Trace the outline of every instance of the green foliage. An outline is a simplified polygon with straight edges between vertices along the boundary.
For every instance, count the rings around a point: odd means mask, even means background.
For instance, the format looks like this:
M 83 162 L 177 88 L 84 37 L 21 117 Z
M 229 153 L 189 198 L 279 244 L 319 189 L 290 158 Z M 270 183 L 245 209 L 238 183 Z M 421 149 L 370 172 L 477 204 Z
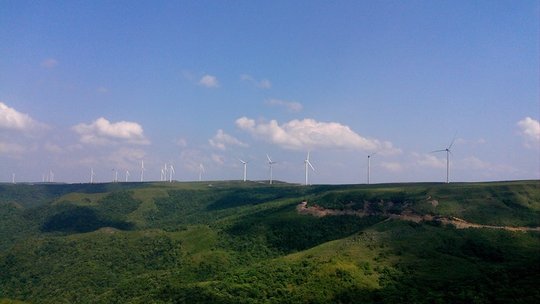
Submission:
M 271 186 L 257 183 L 216 182 L 210 187 L 204 183 L 127 183 L 88 185 L 41 184 L 37 185 L 0 185 L 0 303 L 58 303 L 380 303 L 540 303 L 540 233 L 484 229 L 456 229 L 437 222 L 418 223 L 387 219 L 385 215 L 404 212 L 458 217 L 481 224 L 538 226 L 540 207 L 539 181 L 515 182 L 472 184 L 411 184 L 319 186 L 302 187 L 297 185 L 279 184 Z M 296 205 L 302 201 L 333 209 L 363 211 L 372 216 L 360 217 L 350 215 L 315 217 L 296 213 Z

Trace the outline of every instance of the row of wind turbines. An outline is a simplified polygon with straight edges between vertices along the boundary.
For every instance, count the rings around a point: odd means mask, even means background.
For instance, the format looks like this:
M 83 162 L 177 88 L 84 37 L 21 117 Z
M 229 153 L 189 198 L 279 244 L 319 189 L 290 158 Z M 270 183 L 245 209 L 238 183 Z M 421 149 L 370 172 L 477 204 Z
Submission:
M 309 159 L 310 157 L 310 152 L 308 152 L 307 155 L 306 159 L 304 160 L 305 174 L 305 185 L 309 185 L 309 168 L 313 171 L 315 171 L 315 169 L 311 163 Z M 273 165 L 277 163 L 278 162 L 273 161 L 267 153 L 266 155 L 267 159 L 267 163 L 269 167 L 269 184 L 273 184 Z M 247 180 L 247 164 L 250 162 L 239 159 L 243 166 L 243 181 L 246 182 Z
M 173 164 L 164 164 L 160 172 L 160 181 L 167 181 L 172 183 L 174 178 L 175 170 Z M 450 158 L 451 150 L 455 140 L 455 135 L 454 138 L 446 148 L 432 151 L 429 153 L 435 153 L 446 152 L 446 183 L 449 183 Z M 315 169 L 310 160 L 310 152 L 308 151 L 305 159 L 304 160 L 305 185 L 310 185 L 309 180 L 309 174 L 310 170 L 315 173 Z M 277 162 L 273 161 L 270 156 L 266 153 L 267 162 L 269 169 L 269 184 L 273 184 L 273 167 Z M 377 152 L 367 155 L 367 184 L 371 184 L 371 160 L 377 153 Z M 247 166 L 249 162 L 239 158 L 239 160 L 243 166 L 243 181 L 247 182 Z M 48 174 L 43 176 L 43 182 L 54 182 L 54 174 L 52 170 L 49 170 Z M 140 182 L 144 182 L 144 173 L 146 170 L 144 164 L 144 160 L 141 160 L 140 175 Z M 201 162 L 199 165 L 199 173 L 198 180 L 202 182 L 202 176 L 206 171 L 204 166 Z M 119 182 L 118 171 L 117 169 L 112 169 L 113 173 L 113 182 Z M 90 170 L 90 183 L 94 183 L 96 175 L 92 167 Z M 125 182 L 129 181 L 130 174 L 129 170 L 125 170 Z M 12 183 L 15 183 L 15 172 L 12 175 Z
M 160 177 L 160 181 L 167 181 L 171 183 L 173 182 L 175 171 L 173 164 L 166 164 L 166 162 L 162 168 L 161 166 Z M 140 177 L 140 182 L 144 182 L 144 173 L 146 170 L 144 164 L 144 160 L 141 160 Z M 199 164 L 199 181 L 202 181 L 202 174 L 206 172 L 203 164 Z M 94 183 L 96 174 L 93 168 L 90 168 L 90 183 Z M 113 182 L 119 182 L 118 170 L 113 168 Z M 126 169 L 125 172 L 125 182 L 129 182 L 129 177 L 131 176 L 130 171 Z
M 175 172 L 174 166 L 171 164 L 164 164 L 160 172 L 160 181 L 167 181 L 172 183 Z M 449 183 L 450 156 L 452 147 L 456 138 L 449 144 L 446 148 L 429 152 L 434 153 L 446 152 L 446 183 Z M 310 160 L 310 152 L 308 151 L 304 161 L 305 185 L 310 185 L 309 180 L 309 174 L 310 170 L 314 172 L 316 171 Z M 269 184 L 273 184 L 273 167 L 277 162 L 273 161 L 270 156 L 266 153 L 267 162 L 269 169 Z M 367 156 L 367 184 L 371 184 L 371 159 L 378 153 L 375 152 Z M 238 159 L 243 166 L 243 181 L 247 182 L 247 166 L 249 162 L 239 158 Z M 202 182 L 202 176 L 206 171 L 204 166 L 201 162 L 199 165 L 199 176 L 198 180 Z M 144 160 L 141 160 L 140 182 L 144 182 L 144 175 L 145 169 L 144 164 Z M 91 167 L 90 179 L 90 183 L 94 183 L 95 172 Z M 113 168 L 114 175 L 113 182 L 118 182 L 118 171 Z M 129 170 L 125 170 L 125 182 L 129 181 L 130 174 Z

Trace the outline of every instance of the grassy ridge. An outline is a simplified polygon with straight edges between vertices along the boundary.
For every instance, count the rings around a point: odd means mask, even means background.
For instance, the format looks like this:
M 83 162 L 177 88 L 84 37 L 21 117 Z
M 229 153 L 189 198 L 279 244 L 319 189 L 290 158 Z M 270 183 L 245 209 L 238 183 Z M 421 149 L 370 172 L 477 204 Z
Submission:
M 455 229 L 435 223 L 416 223 L 385 219 L 387 213 L 411 212 L 459 217 L 475 223 L 520 226 L 538 226 L 540 206 L 539 181 L 468 184 L 413 184 L 318 186 L 305 187 L 283 184 L 270 186 L 257 183 L 217 182 L 210 187 L 205 183 L 177 183 L 94 185 L 35 185 L 0 185 L 0 300 L 9 303 L 13 299 L 29 302 L 53 303 L 261 303 L 335 302 L 348 303 L 439 303 L 479 303 L 538 302 L 540 295 L 536 287 L 540 282 L 540 237 L 538 233 L 499 231 L 484 229 Z M 326 208 L 371 211 L 376 215 L 365 217 L 346 216 L 314 217 L 296 213 L 296 205 L 304 200 Z

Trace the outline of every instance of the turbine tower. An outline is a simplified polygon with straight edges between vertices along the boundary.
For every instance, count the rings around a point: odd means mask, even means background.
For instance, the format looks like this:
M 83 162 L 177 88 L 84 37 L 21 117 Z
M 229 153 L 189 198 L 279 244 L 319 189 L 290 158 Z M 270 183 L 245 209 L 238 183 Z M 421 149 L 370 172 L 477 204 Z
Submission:
M 451 151 L 451 147 L 452 147 L 455 140 L 455 136 L 454 139 L 453 139 L 448 147 L 444 149 L 432 151 L 431 153 L 446 152 L 446 183 L 449 183 L 449 155 L 452 154 Z
M 202 163 L 200 163 L 199 166 L 199 182 L 202 181 L 202 175 L 205 171 L 205 169 Z
M 94 179 L 95 173 L 93 169 L 94 168 L 91 168 L 90 173 L 90 183 L 92 184 L 94 183 Z
M 309 159 L 310 157 L 310 152 L 308 151 L 306 159 L 304 160 L 305 172 L 305 184 L 306 186 L 309 185 L 309 182 L 308 177 L 309 179 L 308 171 L 309 173 L 308 167 L 310 167 L 314 172 L 315 170 L 315 169 L 312 165 Z
M 15 173 L 12 173 L 12 184 L 15 184 Z
M 144 180 L 144 169 L 145 171 L 144 164 L 144 160 L 141 160 L 141 170 L 140 181 L 143 182 Z
M 272 161 L 268 154 L 266 154 L 268 161 L 269 169 L 270 173 L 269 184 L 272 184 L 273 182 L 273 164 L 277 163 L 273 161 Z
M 370 163 L 371 157 L 372 157 L 378 152 L 374 152 L 376 153 L 373 153 L 367 156 L 368 160 L 367 177 L 367 184 L 370 184 Z
M 169 171 L 169 182 L 172 183 L 172 179 L 174 173 L 175 175 L 175 172 L 174 168 L 172 164 L 170 164 Z
M 125 173 L 125 182 L 128 182 L 128 177 L 129 179 L 130 174 L 129 170 L 126 170 Z
M 239 159 L 240 161 L 243 165 L 243 181 L 246 182 L 247 174 L 247 162 L 241 159 Z

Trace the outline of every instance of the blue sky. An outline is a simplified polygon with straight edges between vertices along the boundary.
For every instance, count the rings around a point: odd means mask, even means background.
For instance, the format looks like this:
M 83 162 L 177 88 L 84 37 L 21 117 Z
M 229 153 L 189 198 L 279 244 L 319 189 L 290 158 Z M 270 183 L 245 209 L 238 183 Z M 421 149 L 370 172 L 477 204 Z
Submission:
M 309 175 L 311 183 L 366 183 L 367 156 L 376 152 L 371 161 L 371 182 L 445 181 L 446 153 L 429 153 L 446 147 L 453 141 L 450 169 L 450 181 L 506 180 L 540 178 L 539 26 L 540 6 L 538 1 L 45 1 L 0 1 L 0 181 L 38 181 L 53 172 L 55 181 L 87 182 L 93 168 L 96 181 L 110 181 L 117 170 L 121 180 L 129 169 L 129 180 L 139 179 L 141 159 L 145 164 L 145 180 L 158 180 L 164 163 L 175 166 L 175 180 L 198 180 L 200 164 L 205 167 L 204 180 L 241 179 L 243 170 L 239 158 L 248 161 L 248 179 L 259 180 L 268 179 L 267 152 L 275 162 L 274 178 L 290 182 L 303 182 L 305 153 L 310 150 L 315 171 Z

